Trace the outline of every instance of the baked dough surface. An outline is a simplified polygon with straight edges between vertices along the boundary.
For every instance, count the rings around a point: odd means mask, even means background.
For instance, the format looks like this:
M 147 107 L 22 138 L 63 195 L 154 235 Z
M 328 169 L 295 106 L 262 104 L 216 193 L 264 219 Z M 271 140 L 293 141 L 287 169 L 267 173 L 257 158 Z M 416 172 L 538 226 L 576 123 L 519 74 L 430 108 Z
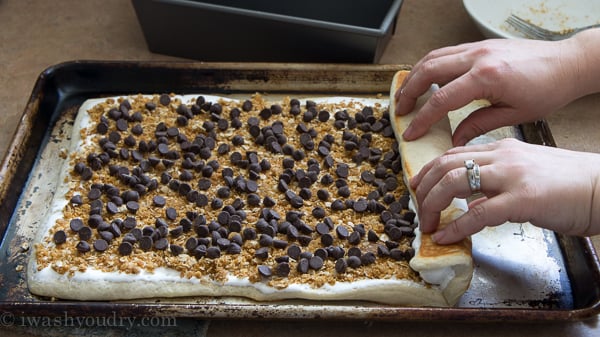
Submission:
M 432 241 L 430 234 L 419 233 L 412 246 L 416 246 L 416 255 L 410 262 L 411 267 L 420 273 L 422 277 L 430 282 L 440 284 L 441 279 L 446 284 L 444 295 L 450 303 L 454 303 L 469 287 L 473 272 L 470 238 L 456 244 L 448 245 L 439 245 Z M 452 133 L 449 120 L 446 116 L 438 122 L 422 137 L 416 140 L 408 142 L 403 140 L 401 135 L 411 122 L 416 112 L 424 103 L 428 94 L 419 99 L 413 112 L 403 116 L 395 115 L 395 94 L 408 74 L 408 71 L 399 71 L 394 77 L 390 93 L 391 100 L 390 107 L 390 115 L 395 134 L 399 144 L 403 167 L 404 176 L 407 181 L 419 172 L 424 165 L 439 156 L 452 147 Z M 440 226 L 444 227 L 447 223 L 459 217 L 467 211 L 466 201 L 462 199 L 454 199 L 449 207 L 441 213 Z M 410 191 L 414 201 L 414 191 Z

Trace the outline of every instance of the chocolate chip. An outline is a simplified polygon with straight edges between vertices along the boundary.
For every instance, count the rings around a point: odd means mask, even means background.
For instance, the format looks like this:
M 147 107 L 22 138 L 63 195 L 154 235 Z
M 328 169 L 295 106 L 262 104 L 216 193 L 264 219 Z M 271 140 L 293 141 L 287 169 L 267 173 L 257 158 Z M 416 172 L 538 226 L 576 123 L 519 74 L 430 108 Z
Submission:
M 86 226 L 83 226 L 78 232 L 79 239 L 85 241 L 89 240 L 92 236 L 93 232 L 91 228 Z
M 299 196 L 304 200 L 308 200 L 312 197 L 312 193 L 310 189 L 305 187 L 303 187 L 299 192 Z M 308 177 L 303 177 L 306 178 Z
M 302 250 L 298 245 L 294 244 L 293 244 L 288 247 L 287 252 L 288 256 L 295 260 L 298 260 L 302 251 Z
M 297 239 L 301 246 L 305 246 L 305 247 L 309 245 L 312 240 L 312 237 L 309 235 L 299 235 Z
M 244 240 L 254 240 L 257 236 L 257 235 L 256 231 L 252 228 L 245 228 L 242 232 L 242 236 Z
M 211 246 L 206 249 L 206 256 L 211 259 L 215 259 L 220 257 L 221 255 L 221 250 L 216 246 Z
M 314 270 L 318 270 L 322 268 L 324 263 L 324 260 L 319 256 L 315 255 L 310 258 L 309 263 L 310 268 Z
M 328 257 L 329 255 L 326 249 L 324 248 L 318 248 L 316 251 L 315 249 L 314 256 L 320 257 L 324 262 Z
M 389 251 L 389 255 L 392 259 L 400 261 L 405 260 L 405 256 L 404 251 L 398 248 L 394 248 Z
M 132 244 L 133 244 L 137 242 L 137 238 L 136 238 L 135 234 L 134 234 L 130 232 L 124 235 L 123 236 L 123 242 L 128 242 Z
M 116 126 L 117 130 L 122 132 L 127 130 L 128 128 L 128 124 L 127 120 L 126 120 L 122 118 L 118 120 L 117 119 Z
M 246 112 L 248 112 L 252 110 L 253 105 L 251 101 L 249 100 L 245 100 L 242 105 L 242 110 Z
M 358 200 L 353 203 L 353 208 L 355 212 L 360 213 L 364 212 L 367 210 L 368 206 L 367 200 L 363 198 L 359 198 Z
M 107 250 L 109 246 L 108 242 L 103 239 L 98 239 L 94 241 L 93 246 L 95 250 L 99 252 L 103 252 Z
M 361 241 L 361 237 L 359 233 L 359 232 L 354 231 L 356 232 L 352 232 L 348 237 L 348 242 L 351 244 L 356 245 L 360 243 Z
M 225 186 L 224 186 L 217 188 L 217 196 L 224 199 L 229 197 L 231 195 L 231 191 L 229 187 Z
M 165 215 L 167 219 L 171 220 L 175 220 L 177 217 L 177 211 L 176 209 L 172 207 L 168 207 L 165 211 Z
M 76 249 L 81 253 L 85 253 L 90 251 L 91 249 L 89 245 L 86 241 L 81 241 L 76 245 Z
M 98 232 L 104 231 L 108 231 L 110 227 L 110 224 L 106 222 L 103 221 L 98 224 L 97 229 Z
M 415 256 L 415 252 L 414 248 L 410 247 L 411 248 L 407 248 L 405 252 L 404 251 L 406 259 L 409 260 Z
M 119 245 L 118 250 L 119 254 L 124 256 L 129 255 L 132 253 L 133 249 L 133 245 L 129 242 L 124 241 Z
M 329 193 L 328 191 L 323 189 L 319 189 L 317 192 L 317 196 L 320 200 L 325 201 L 327 201 L 329 198 Z
M 159 103 L 165 106 L 169 105 L 171 101 L 171 99 L 169 95 L 167 94 L 161 94 L 159 98 Z
M 226 252 L 229 254 L 233 254 L 233 255 L 241 253 L 242 249 L 240 245 L 234 242 L 231 242 L 231 243 L 227 248 Z
M 191 253 L 192 255 L 198 259 L 202 258 L 202 257 L 206 256 L 207 252 L 207 248 L 205 244 L 199 244 L 199 245 L 195 247 Z
M 53 238 L 54 242 L 58 245 L 62 244 L 66 242 L 67 237 L 66 233 L 62 230 L 59 230 L 54 233 Z
M 174 256 L 177 256 L 183 253 L 184 252 L 184 248 L 180 246 L 175 244 L 171 244 L 169 247 L 171 252 Z
M 389 230 L 386 230 L 386 234 L 388 234 L 389 238 L 394 241 L 398 241 L 402 238 L 403 232 L 400 228 L 393 226 L 394 227 L 390 227 Z
M 369 242 L 375 242 L 379 241 L 379 238 L 378 234 L 374 231 L 373 230 L 369 230 L 367 234 L 367 238 Z
M 342 197 L 346 198 L 350 196 L 351 193 L 350 190 L 349 186 L 345 185 L 346 186 L 340 186 L 342 187 L 338 188 L 337 194 Z
M 97 133 L 102 134 L 106 134 L 108 131 L 109 125 L 105 122 L 99 122 L 96 128 Z
M 260 196 L 254 193 L 251 193 L 247 195 L 247 201 L 249 206 L 259 206 L 261 201 Z
M 82 199 L 81 195 L 75 195 L 70 199 L 70 203 L 74 205 L 82 205 L 83 203 L 83 197 Z
M 385 184 L 387 191 L 393 191 L 397 189 L 398 187 L 398 182 L 396 178 L 394 177 L 390 177 L 385 180 Z
M 265 234 L 261 234 L 259 238 L 259 244 L 264 247 L 268 247 L 273 245 L 273 237 L 269 235 Z
M 182 170 L 179 176 L 179 180 L 184 181 L 188 181 L 192 180 L 194 176 L 193 175 L 189 170 Z
M 166 198 L 162 196 L 158 195 L 157 195 L 153 197 L 153 204 L 158 207 L 164 207 L 166 204 Z
M 84 224 L 81 218 L 75 218 L 70 221 L 70 229 L 75 232 L 79 232 L 80 229 L 84 227 Z
M 101 197 L 102 193 L 102 192 L 100 189 L 96 188 L 91 188 L 88 193 L 87 197 L 91 200 L 95 200 Z
M 210 204 L 211 208 L 214 209 L 218 209 L 222 208 L 223 204 L 223 201 L 219 198 L 213 198 Z
M 262 276 L 267 278 L 272 276 L 272 272 L 271 268 L 265 265 L 259 265 L 257 269 L 258 269 L 258 273 Z
M 376 257 L 374 253 L 372 252 L 367 252 L 360 256 L 361 265 L 362 265 L 366 266 L 374 263 L 376 259 Z
M 323 222 L 319 222 L 318 224 L 317 222 L 316 228 L 315 228 L 318 234 L 323 235 L 329 233 L 330 229 L 330 228 L 327 224 Z
M 343 239 L 345 239 L 350 235 L 348 230 L 345 226 L 341 225 L 338 225 L 335 230 L 338 237 L 338 238 Z
M 335 269 L 338 274 L 342 274 L 346 272 L 348 265 L 345 258 L 338 258 L 335 263 Z
M 273 113 L 271 109 L 269 108 L 263 108 L 259 113 L 259 114 L 261 118 L 266 120 L 270 118 L 271 117 Z
M 169 229 L 169 234 L 173 237 L 177 237 L 181 235 L 184 231 L 183 226 L 179 225 L 181 226 L 176 226 L 176 227 L 170 230 Z
M 331 204 L 331 209 L 335 211 L 340 211 L 345 209 L 346 207 L 343 201 L 336 199 Z
M 90 167 L 86 167 L 84 168 L 83 168 L 80 175 L 82 180 L 86 181 L 91 179 L 93 175 L 93 171 Z
M 225 250 L 231 245 L 231 241 L 228 239 L 224 237 L 220 237 L 222 238 L 218 238 L 216 243 L 220 250 Z
M 272 242 L 272 244 L 274 248 L 283 249 L 287 247 L 288 245 L 288 241 L 279 239 L 273 239 Z
M 261 247 L 255 250 L 255 257 L 263 260 L 268 258 L 269 254 L 269 247 Z
M 281 262 L 276 265 L 274 271 L 275 275 L 282 277 L 286 277 L 288 276 L 290 272 L 290 268 L 289 263 L 285 262 Z
M 330 245 L 325 248 L 327 252 L 327 256 L 332 259 L 335 260 L 336 260 L 345 256 L 345 250 L 340 246 L 334 246 Z
M 347 266 L 352 268 L 355 269 L 361 266 L 361 259 L 357 256 L 349 256 L 346 261 L 347 262 Z
M 322 235 L 321 236 L 321 244 L 324 246 L 329 246 L 333 244 L 334 240 L 333 236 L 329 233 L 327 233 Z
M 137 224 L 137 220 L 133 217 L 126 217 L 121 224 L 123 228 L 127 230 L 131 230 L 135 228 Z
M 198 246 L 198 242 L 197 238 L 193 237 L 191 237 L 187 239 L 185 243 L 185 248 L 190 252 L 191 252 Z
M 120 226 L 121 226 L 122 222 L 122 220 L 120 219 L 116 219 L 111 222 L 110 227 L 107 229 L 115 236 L 113 237 L 118 237 L 122 234 Z
M 97 228 L 99 224 L 103 222 L 102 216 L 98 214 L 93 214 L 89 216 L 88 221 L 88 225 L 93 228 Z
M 315 218 L 320 219 L 324 218 L 326 216 L 326 212 L 322 207 L 318 206 L 314 208 L 313 207 L 312 214 Z
M 299 149 L 297 149 L 292 152 L 292 158 L 297 161 L 303 160 L 304 159 L 306 155 L 305 152 Z
M 153 239 L 149 236 L 142 236 L 138 241 L 138 243 L 141 249 L 145 251 L 149 251 L 153 246 L 154 244 Z
M 290 194 L 289 197 L 289 201 L 290 205 L 296 208 L 301 208 L 304 204 L 303 198 L 299 196 L 294 194 Z M 288 190 L 288 192 L 292 192 L 293 193 L 291 190 Z
M 256 181 L 252 180 L 248 180 L 247 182 L 246 180 L 246 192 L 253 193 L 257 192 L 258 188 L 258 185 Z
M 377 245 L 377 255 L 380 256 L 385 257 L 390 256 L 390 251 L 387 246 L 383 245 L 384 244 L 381 244 Z
M 115 214 L 119 212 L 118 207 L 114 202 L 111 201 L 107 203 L 106 208 L 107 212 L 111 214 Z
M 305 258 L 303 258 L 298 261 L 297 268 L 296 268 L 299 273 L 304 274 L 308 273 L 310 267 L 309 264 L 309 260 Z

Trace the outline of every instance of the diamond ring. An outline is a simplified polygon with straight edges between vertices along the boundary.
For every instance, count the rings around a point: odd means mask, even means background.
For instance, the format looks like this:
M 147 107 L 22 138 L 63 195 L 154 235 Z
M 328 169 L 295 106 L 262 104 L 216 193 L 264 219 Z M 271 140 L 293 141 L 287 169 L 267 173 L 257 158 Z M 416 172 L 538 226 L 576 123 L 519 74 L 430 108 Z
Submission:
M 471 191 L 475 193 L 479 192 L 481 188 L 480 167 L 475 161 L 471 159 L 472 160 L 465 160 L 464 163 L 467 170 L 467 177 Z

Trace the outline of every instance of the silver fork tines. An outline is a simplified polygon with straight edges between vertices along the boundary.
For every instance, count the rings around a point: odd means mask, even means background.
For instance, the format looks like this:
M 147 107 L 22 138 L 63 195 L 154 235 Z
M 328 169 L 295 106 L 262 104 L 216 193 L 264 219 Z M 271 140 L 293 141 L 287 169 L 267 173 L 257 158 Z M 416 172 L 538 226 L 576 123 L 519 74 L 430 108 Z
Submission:
M 591 28 L 600 27 L 600 24 L 596 24 L 578 28 L 571 29 L 567 29 L 560 31 L 554 31 L 543 28 L 532 23 L 513 14 L 511 14 L 506 20 L 507 23 L 526 36 L 533 39 L 544 40 L 552 40 L 552 41 L 564 39 L 569 37 L 583 30 L 589 29 Z

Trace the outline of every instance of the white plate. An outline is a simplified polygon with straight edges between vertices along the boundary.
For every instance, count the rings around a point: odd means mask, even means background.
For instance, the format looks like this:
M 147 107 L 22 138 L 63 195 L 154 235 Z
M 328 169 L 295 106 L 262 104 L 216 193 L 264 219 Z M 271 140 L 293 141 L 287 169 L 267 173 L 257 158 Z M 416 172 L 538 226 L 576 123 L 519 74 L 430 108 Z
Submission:
M 505 23 L 505 19 L 512 13 L 533 23 L 552 30 L 562 30 L 600 23 L 600 0 L 532 0 L 528 1 L 510 0 L 463 0 L 464 7 L 485 37 L 490 38 L 520 38 L 525 37 Z

